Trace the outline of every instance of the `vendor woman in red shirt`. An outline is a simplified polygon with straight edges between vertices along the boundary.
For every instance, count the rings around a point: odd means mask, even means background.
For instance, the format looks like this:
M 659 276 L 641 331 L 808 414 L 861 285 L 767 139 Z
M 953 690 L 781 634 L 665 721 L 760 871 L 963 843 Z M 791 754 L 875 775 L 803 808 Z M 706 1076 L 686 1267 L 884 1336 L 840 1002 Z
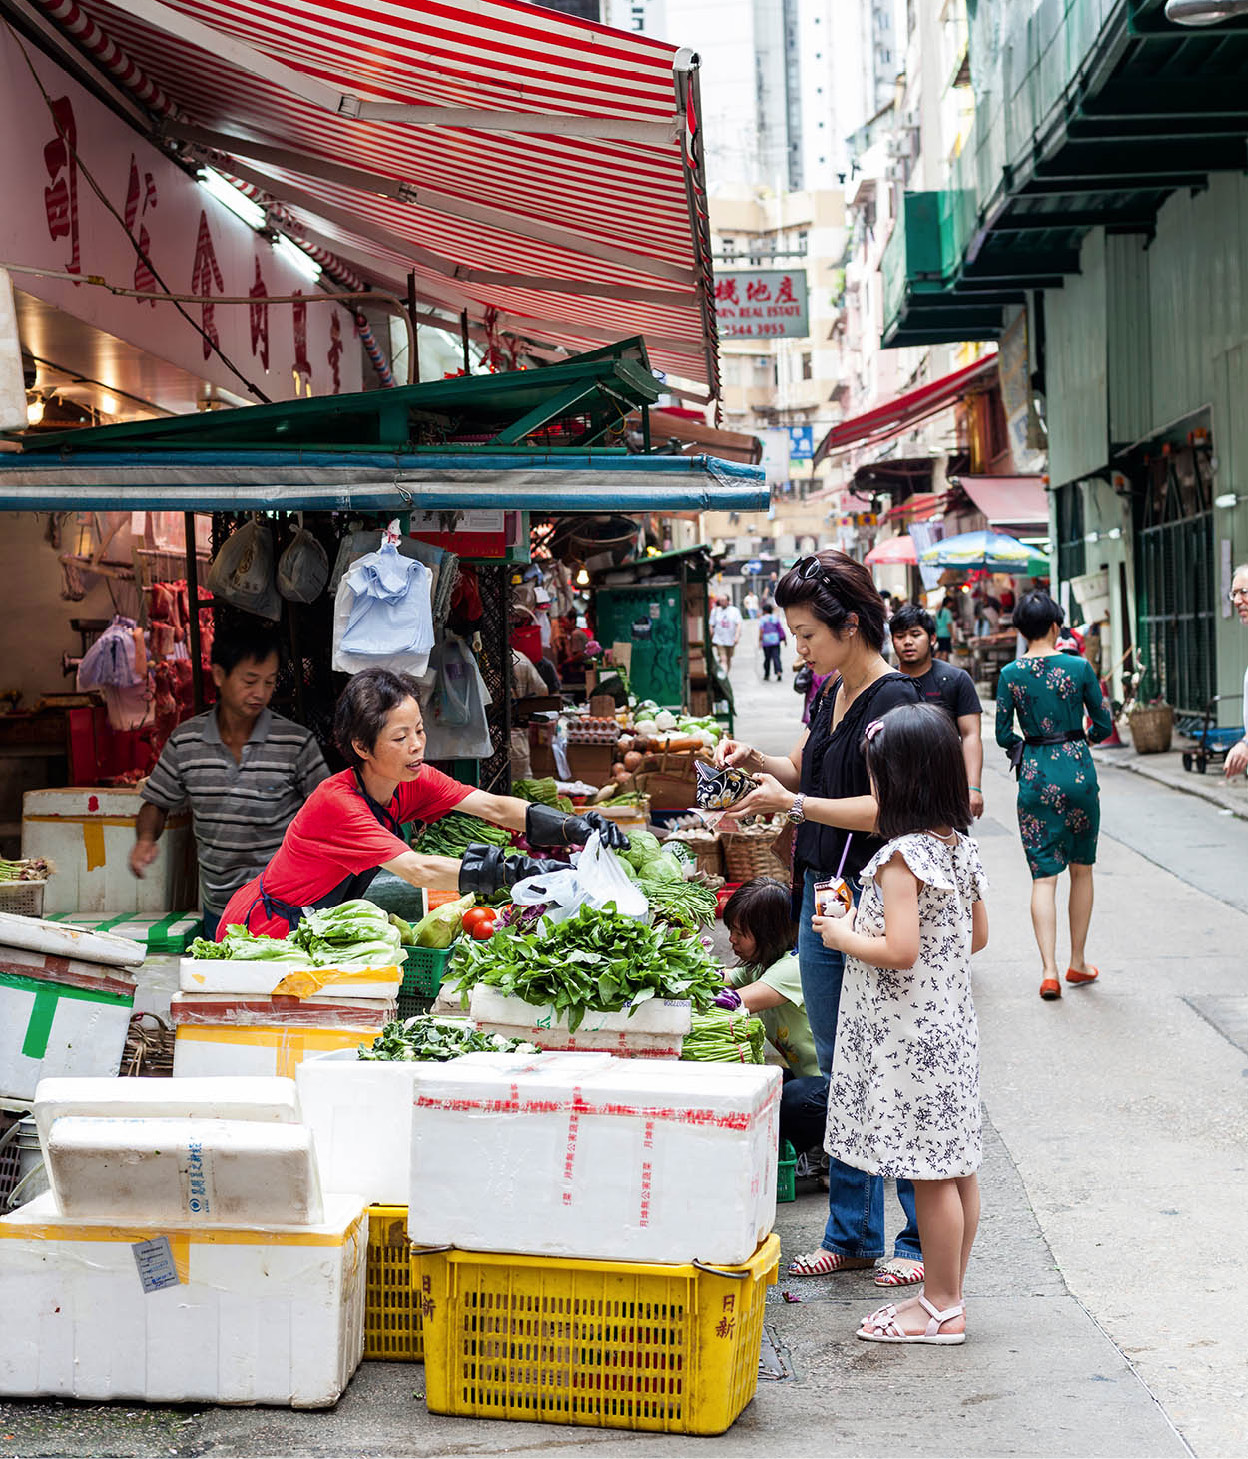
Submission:
M 541 873 L 550 864 L 493 846 L 469 845 L 462 860 L 412 851 L 399 834 L 402 824 L 428 825 L 455 809 L 524 834 L 531 847 L 581 845 L 597 830 L 606 844 L 619 850 L 630 844 L 617 825 L 593 810 L 579 818 L 514 797 L 495 795 L 460 783 L 424 763 L 425 735 L 414 678 L 381 668 L 371 668 L 353 676 L 335 707 L 334 740 L 352 767 L 323 780 L 295 815 L 266 870 L 235 893 L 221 917 L 217 938 L 223 939 L 231 925 L 243 924 L 253 933 L 284 937 L 310 909 L 331 907 L 362 895 L 382 867 L 416 887 L 454 890 L 488 897 L 526 877 Z

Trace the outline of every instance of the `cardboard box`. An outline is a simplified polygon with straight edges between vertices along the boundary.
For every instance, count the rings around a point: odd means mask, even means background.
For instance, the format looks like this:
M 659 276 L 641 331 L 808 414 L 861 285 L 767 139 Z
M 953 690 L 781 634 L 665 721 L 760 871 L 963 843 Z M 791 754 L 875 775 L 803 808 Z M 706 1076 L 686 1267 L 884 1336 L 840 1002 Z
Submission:
M 600 786 L 606 784 L 610 778 L 615 755 L 614 746 L 602 744 L 569 744 L 567 750 L 569 767 L 572 779 Z
M 190 812 L 170 814 L 157 848 L 157 857 L 140 880 L 129 868 L 129 854 L 134 844 L 136 818 L 143 803 L 138 789 L 72 787 L 26 792 L 23 798 L 22 856 L 45 856 L 56 865 L 56 874 L 49 879 L 44 900 L 44 913 L 63 912 L 114 914 L 125 912 L 159 913 L 168 908 L 197 906 L 200 899 Z
M 337 1401 L 360 1361 L 363 1352 L 366 1224 L 362 1200 L 346 1194 L 327 1199 L 325 1221 L 314 1226 L 205 1230 L 189 1225 L 111 1225 L 60 1216 L 50 1192 L 0 1220 L 0 1309 L 5 1315 L 5 1340 L 0 1346 L 0 1396 L 57 1397 L 95 1401 L 266 1404 L 304 1408 L 328 1407 Z
M 412 1241 L 425 1246 L 631 1262 L 733 1264 L 747 1261 L 774 1226 L 781 1075 L 779 1068 L 660 1060 L 623 1060 L 592 1054 L 545 1053 L 538 1056 L 471 1054 L 441 1065 L 417 1064 L 408 1227 Z

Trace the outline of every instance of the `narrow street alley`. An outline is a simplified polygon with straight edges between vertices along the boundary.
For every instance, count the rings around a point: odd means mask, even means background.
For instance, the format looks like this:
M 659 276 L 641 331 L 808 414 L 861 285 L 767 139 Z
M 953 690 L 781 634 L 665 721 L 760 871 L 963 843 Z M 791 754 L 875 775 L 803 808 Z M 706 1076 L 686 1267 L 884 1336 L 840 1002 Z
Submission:
M 1091 955 L 1103 971 L 1100 985 L 1042 1004 L 1027 905 L 1027 876 L 1013 818 L 1013 784 L 991 744 L 986 754 L 987 813 L 977 830 L 991 882 L 991 941 L 976 970 L 987 1131 L 983 1222 L 968 1281 L 970 1341 L 962 1348 L 904 1351 L 866 1346 L 853 1338 L 854 1321 L 878 1302 L 869 1273 L 783 1282 L 772 1291 L 767 1321 L 778 1371 L 727 1435 L 711 1440 L 444 1419 L 425 1414 L 420 1366 L 364 1364 L 336 1409 L 325 1414 L 246 1409 L 158 1409 L 42 1403 L 0 1405 L 0 1453 L 26 1456 L 197 1455 L 433 1455 L 483 1453 L 788 1454 L 1234 1455 L 1248 1446 L 1237 1238 L 1248 1196 L 1245 1107 L 1248 1102 L 1248 993 L 1242 985 L 1248 918 L 1242 899 L 1248 823 L 1112 767 L 1103 770 L 1104 818 Z M 787 686 L 759 682 L 746 649 L 735 668 L 740 734 L 776 750 L 795 739 L 799 702 Z M 796 1203 L 779 1208 L 786 1259 L 818 1242 L 827 1197 L 803 1181 Z

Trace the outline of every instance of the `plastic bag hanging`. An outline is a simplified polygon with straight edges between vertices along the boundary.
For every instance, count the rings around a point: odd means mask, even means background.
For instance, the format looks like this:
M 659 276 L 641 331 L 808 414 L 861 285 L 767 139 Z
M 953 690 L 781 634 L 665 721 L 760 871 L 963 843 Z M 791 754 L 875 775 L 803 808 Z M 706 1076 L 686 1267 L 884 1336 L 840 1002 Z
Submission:
M 277 585 L 282 596 L 290 602 L 310 603 L 316 600 L 324 590 L 329 578 L 329 565 L 326 553 L 314 536 L 300 525 L 278 562 Z
M 256 516 L 232 533 L 216 555 L 208 571 L 205 584 L 213 594 L 233 606 L 273 621 L 280 620 L 281 600 L 274 581 L 274 546 L 271 528 Z
M 383 658 L 396 654 L 428 654 L 434 645 L 430 591 L 431 573 L 425 565 L 398 553 L 397 522 L 384 534 L 380 548 L 355 562 L 342 580 L 355 597 L 340 645 L 346 653 Z

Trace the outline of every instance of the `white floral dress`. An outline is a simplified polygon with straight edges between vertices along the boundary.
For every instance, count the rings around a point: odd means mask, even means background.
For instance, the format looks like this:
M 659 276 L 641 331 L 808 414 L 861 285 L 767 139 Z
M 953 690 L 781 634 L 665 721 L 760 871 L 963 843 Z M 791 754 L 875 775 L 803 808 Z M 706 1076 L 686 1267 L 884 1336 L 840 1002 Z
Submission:
M 898 853 L 921 883 L 918 894 L 921 945 L 913 968 L 902 971 L 880 968 L 846 957 L 828 1105 L 826 1150 L 846 1164 L 881 1176 L 923 1180 L 952 1178 L 973 1173 L 982 1161 L 977 1024 L 971 992 L 972 903 L 983 898 L 987 885 L 975 841 L 959 834 L 953 846 L 923 832 L 891 840 L 864 868 L 856 929 L 867 937 L 884 935 L 883 902 L 875 875 Z

